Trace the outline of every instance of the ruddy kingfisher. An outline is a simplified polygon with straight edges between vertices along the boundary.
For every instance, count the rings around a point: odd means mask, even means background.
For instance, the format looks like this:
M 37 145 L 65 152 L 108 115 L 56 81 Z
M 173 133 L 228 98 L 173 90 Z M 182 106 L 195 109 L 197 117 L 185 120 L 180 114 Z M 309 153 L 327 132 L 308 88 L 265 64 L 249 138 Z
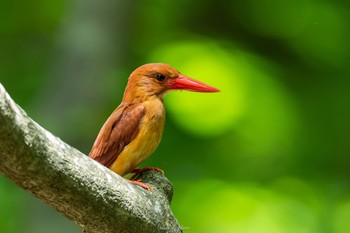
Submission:
M 122 101 L 103 125 L 94 143 L 89 156 L 121 176 L 131 173 L 137 174 L 146 170 L 155 170 L 163 173 L 161 169 L 150 167 L 146 167 L 141 170 L 136 168 L 153 153 L 159 145 L 163 132 L 165 120 L 165 110 L 163 102 L 163 98 L 168 91 L 175 90 L 185 90 L 197 92 L 218 92 L 218 89 L 183 75 L 174 68 L 169 65 L 160 63 L 151 63 L 140 66 L 130 74 Z M 129 181 L 146 189 L 150 190 L 150 187 L 144 184 L 139 180 L 132 180 L 132 177 Z

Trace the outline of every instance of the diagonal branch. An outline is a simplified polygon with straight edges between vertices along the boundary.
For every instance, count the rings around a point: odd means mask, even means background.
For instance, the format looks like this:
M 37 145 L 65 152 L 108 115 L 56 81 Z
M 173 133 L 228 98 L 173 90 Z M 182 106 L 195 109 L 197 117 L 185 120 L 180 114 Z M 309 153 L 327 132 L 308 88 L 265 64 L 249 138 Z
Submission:
M 74 148 L 68 145 L 44 129 L 30 118 L 26 114 L 10 97 L 0 83 L 0 172 L 24 189 L 36 196 L 84 228 L 90 233 L 143 232 L 147 233 L 168 232 L 182 232 L 180 227 L 171 210 L 170 205 L 173 192 L 171 183 L 162 175 L 157 172 L 151 171 L 140 174 L 143 182 L 153 187 L 152 191 L 147 191 L 142 188 L 131 184 L 121 177 L 86 156 Z

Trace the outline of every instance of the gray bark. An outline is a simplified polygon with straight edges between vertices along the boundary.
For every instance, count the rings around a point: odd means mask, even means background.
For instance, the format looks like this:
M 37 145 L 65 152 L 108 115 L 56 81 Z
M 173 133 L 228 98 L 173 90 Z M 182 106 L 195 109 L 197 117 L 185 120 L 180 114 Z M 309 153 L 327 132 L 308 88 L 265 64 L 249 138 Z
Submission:
M 143 232 L 155 233 L 160 232 L 182 232 L 180 227 L 170 208 L 170 204 L 173 193 L 172 184 L 162 174 L 152 171 L 142 173 L 140 177 L 144 183 L 152 187 L 150 192 L 138 186 L 131 184 L 124 179 L 67 144 L 44 129 L 30 118 L 26 114 L 10 97 L 0 83 L 0 172 L 21 187 L 48 204 L 84 228 L 90 233 Z

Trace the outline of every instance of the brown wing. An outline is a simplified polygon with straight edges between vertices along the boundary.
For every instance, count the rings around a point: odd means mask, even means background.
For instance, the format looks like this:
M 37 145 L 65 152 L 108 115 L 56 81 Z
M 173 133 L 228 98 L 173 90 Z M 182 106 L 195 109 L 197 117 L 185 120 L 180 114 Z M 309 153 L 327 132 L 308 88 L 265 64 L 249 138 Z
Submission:
M 111 166 L 118 156 L 123 150 L 125 146 L 129 144 L 137 135 L 139 131 L 139 127 L 141 119 L 145 114 L 145 107 L 140 104 L 126 105 L 121 104 L 112 114 L 107 120 L 101 129 L 90 152 L 89 156 L 97 161 L 103 165 L 107 167 Z

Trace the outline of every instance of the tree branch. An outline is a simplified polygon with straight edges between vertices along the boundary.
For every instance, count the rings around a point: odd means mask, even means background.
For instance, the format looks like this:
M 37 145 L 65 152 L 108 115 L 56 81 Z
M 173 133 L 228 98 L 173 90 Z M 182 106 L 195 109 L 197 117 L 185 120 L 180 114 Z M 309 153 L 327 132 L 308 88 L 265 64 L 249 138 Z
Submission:
M 171 210 L 170 205 L 173 192 L 171 183 L 162 175 L 157 172 L 149 171 L 142 174 L 140 178 L 153 188 L 151 192 L 129 183 L 124 179 L 67 144 L 44 129 L 30 118 L 26 114 L 9 96 L 0 83 L 0 172 L 20 186 L 59 211 L 91 233 L 140 232 L 150 233 L 165 232 L 182 232 L 180 227 Z

